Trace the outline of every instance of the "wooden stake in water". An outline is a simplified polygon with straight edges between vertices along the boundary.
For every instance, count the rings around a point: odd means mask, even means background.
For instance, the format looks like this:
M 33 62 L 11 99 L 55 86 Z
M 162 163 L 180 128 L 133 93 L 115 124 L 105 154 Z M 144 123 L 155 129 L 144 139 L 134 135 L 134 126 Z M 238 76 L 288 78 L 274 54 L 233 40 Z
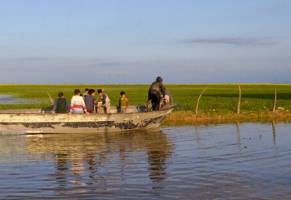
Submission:
M 241 87 L 242 86 L 238 85 L 238 90 L 239 92 L 238 97 L 237 110 L 237 114 L 240 114 L 240 110 L 241 100 Z
M 277 102 L 277 90 L 275 87 L 274 94 L 274 98 L 273 107 L 272 111 L 275 112 L 276 112 Z
M 273 119 L 272 124 L 272 128 L 273 140 L 273 144 L 276 145 L 276 123 Z
M 208 87 L 205 87 L 200 94 L 197 100 L 195 109 L 195 113 L 197 116 L 199 109 L 199 104 L 202 97 L 205 92 L 206 92 L 207 88 Z

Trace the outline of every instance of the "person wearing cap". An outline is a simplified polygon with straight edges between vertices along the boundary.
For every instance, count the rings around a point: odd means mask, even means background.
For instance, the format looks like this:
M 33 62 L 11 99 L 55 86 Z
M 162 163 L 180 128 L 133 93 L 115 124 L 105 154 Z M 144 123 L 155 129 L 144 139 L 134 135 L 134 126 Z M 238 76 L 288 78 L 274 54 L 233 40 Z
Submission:
M 159 75 L 156 79 L 151 85 L 148 92 L 148 100 L 151 104 L 152 106 L 152 110 L 154 111 L 158 111 L 160 108 L 160 104 L 162 99 L 164 98 L 166 89 L 165 88 L 163 84 L 163 80 Z

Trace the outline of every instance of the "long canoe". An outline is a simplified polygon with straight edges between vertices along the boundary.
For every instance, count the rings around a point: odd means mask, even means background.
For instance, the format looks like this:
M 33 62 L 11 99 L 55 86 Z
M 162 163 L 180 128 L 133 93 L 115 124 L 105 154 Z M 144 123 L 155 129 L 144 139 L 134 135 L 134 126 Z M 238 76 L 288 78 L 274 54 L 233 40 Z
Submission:
M 99 114 L 62 114 L 40 113 L 24 113 L 14 112 L 0 113 L 0 134 L 13 134 L 18 133 L 22 134 L 55 133 L 65 133 L 100 132 L 114 132 L 136 130 L 160 129 L 161 124 L 165 117 L 172 112 L 173 108 L 170 108 L 155 112 L 143 112 L 121 113 Z

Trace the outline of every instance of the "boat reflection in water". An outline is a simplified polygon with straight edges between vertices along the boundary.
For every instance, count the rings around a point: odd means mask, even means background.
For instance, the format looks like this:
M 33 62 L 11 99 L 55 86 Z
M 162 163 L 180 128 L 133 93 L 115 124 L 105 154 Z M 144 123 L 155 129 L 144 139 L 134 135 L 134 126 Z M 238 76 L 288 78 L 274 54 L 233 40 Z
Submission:
M 290 171 L 291 161 L 291 145 L 290 124 L 278 124 L 274 122 L 270 124 L 239 123 L 224 125 L 169 127 L 163 129 L 164 132 L 141 132 L 90 134 L 76 134 L 24 135 L 9 135 L 0 137 L 0 185 L 0 199 L 40 199 L 44 197 L 48 199 L 184 199 L 291 199 L 290 189 L 291 181 Z
M 56 173 L 52 175 L 58 184 L 58 192 L 69 192 L 67 189 L 73 188 L 75 190 L 70 192 L 86 192 L 91 189 L 104 191 L 120 189 L 120 185 L 133 187 L 134 184 L 145 183 L 154 188 L 153 184 L 158 184 L 167 178 L 167 166 L 166 162 L 172 151 L 172 147 L 166 135 L 161 132 L 131 132 L 129 133 L 107 133 L 102 135 L 98 134 L 54 134 L 34 136 L 30 136 L 26 138 L 26 150 L 33 159 L 39 159 L 53 161 L 55 164 Z

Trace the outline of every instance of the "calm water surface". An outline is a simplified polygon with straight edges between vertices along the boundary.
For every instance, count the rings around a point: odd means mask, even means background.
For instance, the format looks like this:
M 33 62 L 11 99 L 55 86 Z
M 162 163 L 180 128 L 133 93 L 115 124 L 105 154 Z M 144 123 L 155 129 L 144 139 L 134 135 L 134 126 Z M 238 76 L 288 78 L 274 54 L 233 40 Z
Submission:
M 165 128 L 160 132 L 139 132 L 123 134 L 75 134 L 20 136 L 0 136 L 0 199 L 141 199 L 281 199 L 291 199 L 291 124 L 236 124 L 230 125 L 170 128 Z
M 23 99 L 17 98 L 11 95 L 8 95 L 0 94 L 0 104 L 19 104 L 28 103 L 29 101 L 25 99 Z

